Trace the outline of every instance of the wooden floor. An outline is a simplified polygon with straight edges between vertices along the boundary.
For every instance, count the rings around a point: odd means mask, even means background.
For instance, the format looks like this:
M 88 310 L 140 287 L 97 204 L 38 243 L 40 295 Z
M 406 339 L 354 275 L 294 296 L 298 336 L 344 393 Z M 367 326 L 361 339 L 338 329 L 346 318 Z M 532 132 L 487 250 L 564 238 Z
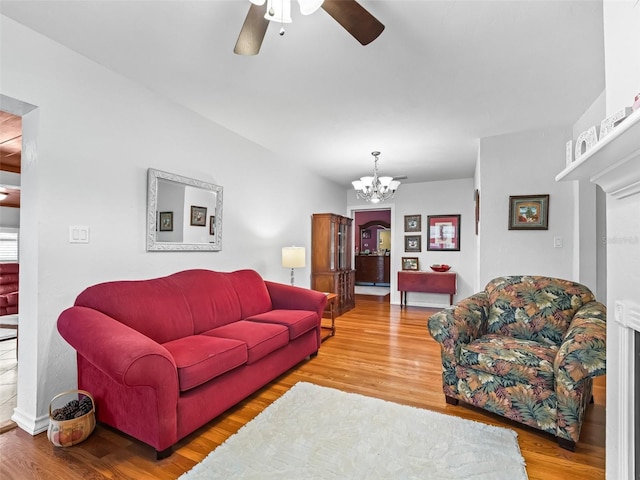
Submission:
M 33 437 L 18 428 L 0 435 L 0 480 L 53 479 L 69 480 L 114 479 L 174 479 L 198 463 L 212 450 L 254 417 L 297 382 L 304 381 L 410 405 L 495 425 L 512 428 L 516 431 L 530 480 L 580 480 L 605 478 L 605 377 L 597 378 L 594 394 L 595 404 L 590 405 L 576 453 L 559 449 L 553 436 L 531 429 L 469 406 L 450 406 L 445 404 L 441 388 L 439 347 L 428 334 L 425 322 L 432 311 L 424 308 L 391 306 L 379 297 L 358 296 L 356 308 L 336 319 L 337 333 L 323 343 L 318 356 L 301 364 L 226 413 L 177 444 L 174 453 L 167 459 L 156 461 L 153 448 L 100 425 L 85 442 L 70 448 L 55 448 L 48 441 L 45 433 Z

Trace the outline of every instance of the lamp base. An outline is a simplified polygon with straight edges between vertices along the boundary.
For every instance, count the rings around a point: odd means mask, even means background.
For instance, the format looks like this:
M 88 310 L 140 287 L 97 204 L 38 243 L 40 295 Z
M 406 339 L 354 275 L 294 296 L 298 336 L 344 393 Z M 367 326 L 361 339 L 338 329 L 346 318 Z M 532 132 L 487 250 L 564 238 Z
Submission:
M 294 286 L 294 268 L 291 268 L 291 272 L 290 276 L 291 286 Z

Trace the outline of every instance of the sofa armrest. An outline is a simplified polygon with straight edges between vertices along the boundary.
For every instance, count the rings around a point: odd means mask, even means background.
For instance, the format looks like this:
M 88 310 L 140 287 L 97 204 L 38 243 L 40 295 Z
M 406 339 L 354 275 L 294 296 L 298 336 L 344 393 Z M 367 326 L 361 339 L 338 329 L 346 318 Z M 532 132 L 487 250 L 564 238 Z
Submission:
M 304 288 L 292 286 L 274 282 L 265 281 L 272 303 L 273 309 L 304 310 L 317 312 L 319 320 L 321 319 L 327 303 L 327 295 L 324 293 Z
M 457 353 L 460 345 L 469 343 L 483 334 L 486 329 L 488 314 L 488 295 L 484 292 L 480 292 L 462 300 L 454 305 L 431 316 L 428 321 L 428 327 L 431 335 L 437 342 L 441 344 L 443 349 L 455 358 L 458 358 Z
M 143 386 L 173 390 L 177 397 L 178 387 L 177 367 L 172 357 L 164 347 L 143 334 L 96 310 L 80 306 L 75 306 L 64 310 L 58 318 L 57 327 L 60 335 L 84 358 L 116 382 L 128 387 Z
M 582 306 L 575 314 L 554 361 L 554 368 L 557 384 L 563 384 L 567 389 L 572 390 L 574 385 L 586 378 L 604 375 L 606 371 L 606 308 L 601 302 L 593 301 Z

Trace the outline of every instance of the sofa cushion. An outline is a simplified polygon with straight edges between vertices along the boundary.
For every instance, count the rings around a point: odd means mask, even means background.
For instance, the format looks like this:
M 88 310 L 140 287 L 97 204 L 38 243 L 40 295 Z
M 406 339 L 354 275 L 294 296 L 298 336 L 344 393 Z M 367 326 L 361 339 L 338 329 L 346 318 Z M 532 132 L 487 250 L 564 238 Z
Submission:
M 82 306 L 99 311 L 134 329 L 159 343 L 163 343 L 194 334 L 194 330 L 189 306 L 180 292 L 176 292 L 175 285 L 164 278 L 156 279 L 106 282 L 89 287 L 79 294 L 75 302 L 75 306 Z
M 507 386 L 518 384 L 522 384 L 551 391 L 555 390 L 554 370 L 553 365 L 559 347 L 544 345 L 533 341 L 507 337 L 497 334 L 488 334 L 470 343 L 461 345 L 458 364 L 501 377 L 500 385 Z
M 303 310 L 272 310 L 267 312 L 246 318 L 249 321 L 278 324 L 286 326 L 289 331 L 289 339 L 292 340 L 297 338 L 308 331 L 312 330 L 318 326 L 318 317 L 315 312 Z
M 592 292 L 582 285 L 566 280 L 536 276 L 511 276 L 495 278 L 486 287 L 490 305 L 487 332 L 500 334 L 526 340 L 531 340 L 549 345 L 559 346 L 576 311 L 583 305 L 595 299 Z
M 238 340 L 201 335 L 194 335 L 167 342 L 163 344 L 173 357 L 177 365 L 180 391 L 185 391 L 202 384 L 224 373 L 245 363 L 248 357 L 246 344 Z
M 187 302 L 193 321 L 195 335 L 229 323 L 242 319 L 239 297 L 231 282 L 229 273 L 211 271 L 207 270 L 194 269 L 176 273 L 167 277 L 168 281 L 173 283 L 177 292 L 181 292 Z M 252 295 L 251 291 L 247 290 L 246 295 Z
M 288 344 L 289 338 L 288 329 L 284 326 L 275 324 L 254 322 L 242 320 L 220 327 L 216 328 L 204 333 L 206 335 L 243 341 L 247 345 L 248 357 L 247 363 L 251 364 L 272 352 Z
M 266 312 L 273 309 L 270 294 L 264 281 L 258 273 L 252 270 L 239 270 L 230 273 L 229 278 L 237 293 L 241 308 L 241 318 L 245 318 Z

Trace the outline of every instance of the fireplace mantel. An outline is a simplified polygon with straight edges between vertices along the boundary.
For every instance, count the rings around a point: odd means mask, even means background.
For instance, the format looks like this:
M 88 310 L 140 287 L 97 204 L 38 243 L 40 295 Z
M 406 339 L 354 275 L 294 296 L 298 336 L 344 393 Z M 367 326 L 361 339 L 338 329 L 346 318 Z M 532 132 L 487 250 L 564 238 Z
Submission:
M 578 160 L 572 163 L 556 176 L 556 181 L 579 180 L 589 180 L 598 185 L 608 194 L 617 199 L 623 198 L 640 193 L 640 110 L 636 110 L 616 127 L 613 132 L 597 143 L 592 149 L 588 151 Z
M 610 380 L 608 384 L 606 421 L 607 427 L 607 478 L 624 479 L 636 478 L 640 468 L 640 463 L 634 454 L 636 447 L 635 420 L 635 378 L 637 374 L 634 359 L 635 332 L 640 332 L 640 304 L 629 298 L 618 298 L 620 291 L 610 288 L 611 283 L 608 278 L 608 298 L 613 321 L 607 323 L 607 369 Z M 570 164 L 556 176 L 556 181 L 583 180 L 597 184 L 607 193 L 607 213 L 621 199 L 640 194 L 640 110 L 636 110 L 578 160 Z M 636 197 L 631 203 L 635 205 L 638 201 Z M 614 252 L 607 252 L 608 257 Z

